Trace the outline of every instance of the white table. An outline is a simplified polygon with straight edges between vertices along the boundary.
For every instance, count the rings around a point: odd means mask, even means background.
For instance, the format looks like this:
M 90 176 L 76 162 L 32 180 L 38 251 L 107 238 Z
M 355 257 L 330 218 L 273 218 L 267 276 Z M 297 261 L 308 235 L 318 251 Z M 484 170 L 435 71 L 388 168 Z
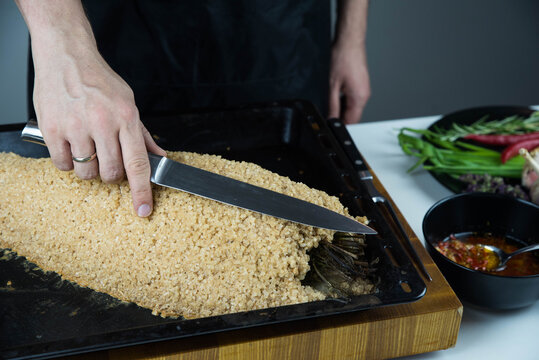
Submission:
M 452 193 L 433 178 L 427 171 L 417 170 L 410 174 L 406 172 L 417 160 L 417 158 L 405 155 L 400 148 L 397 139 L 398 129 L 403 127 L 426 128 L 440 117 L 425 117 L 375 122 L 346 126 L 357 146 L 420 240 L 424 243 L 422 224 L 423 216 L 434 203 Z M 533 359 L 539 360 L 539 301 L 534 306 L 512 311 L 489 311 L 481 310 L 465 305 L 462 322 L 456 346 L 450 349 L 409 357 L 413 359 Z

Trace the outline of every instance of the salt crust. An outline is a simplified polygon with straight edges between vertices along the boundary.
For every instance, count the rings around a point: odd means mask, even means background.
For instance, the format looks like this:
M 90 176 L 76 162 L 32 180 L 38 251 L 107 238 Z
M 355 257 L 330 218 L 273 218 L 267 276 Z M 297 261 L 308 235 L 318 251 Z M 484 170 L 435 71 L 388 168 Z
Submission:
M 145 219 L 134 216 L 129 187 L 126 181 L 119 184 L 106 184 L 98 179 L 87 181 L 78 179 L 74 173 L 58 171 L 49 159 L 29 159 L 10 153 L 0 153 L 0 247 L 11 249 L 46 270 L 58 272 L 63 278 L 152 310 L 155 315 L 195 318 L 306 302 L 325 298 L 323 294 L 300 283 L 309 269 L 307 252 L 323 239 L 331 241 L 334 232 L 297 224 L 226 205 L 179 191 L 158 186 L 153 187 L 155 207 L 152 215 Z M 214 155 L 175 152 L 168 155 L 172 159 L 305 200 L 347 215 L 347 211 L 337 198 L 295 182 L 250 163 L 230 161 Z

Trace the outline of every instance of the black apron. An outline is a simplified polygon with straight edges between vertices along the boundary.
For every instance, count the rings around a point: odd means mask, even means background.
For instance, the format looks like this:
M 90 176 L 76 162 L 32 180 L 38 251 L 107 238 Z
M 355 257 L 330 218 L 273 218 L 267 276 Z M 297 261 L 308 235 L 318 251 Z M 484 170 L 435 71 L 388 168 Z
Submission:
M 299 1 L 295 0 L 275 1 L 248 0 L 236 1 L 229 0 L 175 1 L 116 0 L 104 1 L 88 0 L 83 3 L 94 32 L 99 50 L 106 61 L 133 89 L 137 106 L 143 119 L 159 113 L 169 113 L 194 108 L 231 106 L 248 103 L 300 98 L 310 100 L 325 114 L 327 110 L 330 36 L 330 1 L 318 0 Z

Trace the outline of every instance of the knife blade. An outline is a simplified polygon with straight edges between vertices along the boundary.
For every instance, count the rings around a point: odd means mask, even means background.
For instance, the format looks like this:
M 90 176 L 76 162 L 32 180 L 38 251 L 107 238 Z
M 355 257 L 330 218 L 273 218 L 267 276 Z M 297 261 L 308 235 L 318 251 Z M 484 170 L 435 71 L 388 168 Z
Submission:
M 305 225 L 343 232 L 363 234 L 378 234 L 375 230 L 351 218 L 312 203 L 224 176 L 191 166 L 157 155 L 148 153 L 151 170 L 150 182 L 160 185 L 189 193 L 226 204 Z M 20 135 L 23 140 L 45 145 L 42 135 L 35 120 L 30 120 Z

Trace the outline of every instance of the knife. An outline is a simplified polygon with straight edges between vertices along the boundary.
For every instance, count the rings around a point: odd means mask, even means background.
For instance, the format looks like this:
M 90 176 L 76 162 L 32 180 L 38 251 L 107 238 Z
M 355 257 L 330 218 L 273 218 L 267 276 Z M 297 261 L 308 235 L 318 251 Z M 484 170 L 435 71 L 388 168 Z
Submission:
M 155 184 L 175 189 L 230 205 L 305 225 L 348 233 L 369 234 L 378 234 L 375 230 L 355 220 L 320 206 L 292 197 L 194 167 L 157 155 L 148 153 L 151 170 L 151 176 L 150 181 Z M 45 145 L 41 132 L 36 121 L 32 119 L 27 124 L 20 135 L 23 140 Z

